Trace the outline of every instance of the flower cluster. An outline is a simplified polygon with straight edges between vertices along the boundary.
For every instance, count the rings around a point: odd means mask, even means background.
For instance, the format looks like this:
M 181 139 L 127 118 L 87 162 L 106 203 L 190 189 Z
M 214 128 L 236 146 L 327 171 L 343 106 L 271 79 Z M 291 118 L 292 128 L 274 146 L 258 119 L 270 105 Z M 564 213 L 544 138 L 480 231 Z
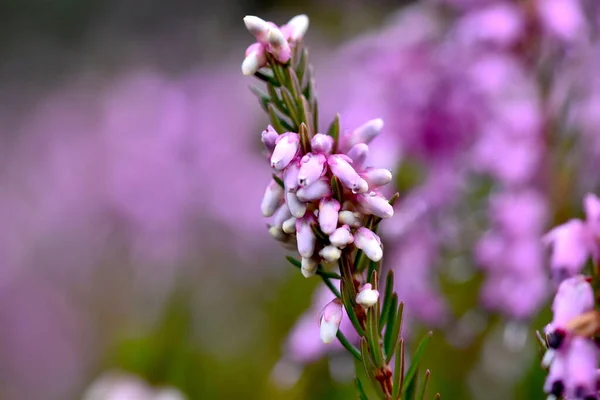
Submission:
M 247 28 L 256 38 L 257 42 L 249 46 L 246 50 L 245 54 L 246 56 L 242 64 L 242 71 L 244 75 L 252 75 L 261 68 L 267 65 L 267 54 L 271 54 L 276 60 L 282 63 L 288 62 L 291 57 L 291 47 L 290 45 L 302 39 L 308 28 L 309 22 L 307 15 L 298 15 L 290 20 L 288 23 L 280 27 L 273 23 L 264 20 L 255 16 L 245 16 L 244 21 Z
M 547 339 L 549 349 L 545 357 L 544 363 L 550 367 L 548 376 L 544 388 L 547 393 L 558 397 L 563 396 L 580 399 L 597 399 L 598 389 L 597 369 L 599 357 L 599 349 L 591 338 L 578 335 L 575 329 L 580 323 L 582 316 L 586 314 L 593 315 L 594 303 L 594 293 L 592 287 L 583 275 L 577 275 L 563 281 L 560 285 L 552 306 L 554 315 L 551 323 L 546 327 Z
M 600 247 L 600 198 L 590 193 L 583 199 L 587 220 L 573 219 L 553 229 L 544 237 L 544 241 L 553 247 L 550 262 L 552 276 L 559 285 L 552 305 L 553 321 L 545 327 L 548 349 L 543 363 L 550 368 L 544 390 L 551 395 L 582 399 L 596 399 L 598 395 L 598 377 L 597 372 L 600 350 L 591 337 L 600 331 L 600 318 L 595 309 L 595 294 L 589 278 L 581 275 L 590 255 L 597 264 Z
M 392 175 L 389 170 L 369 167 L 365 165 L 369 149 L 368 144 L 382 130 L 382 120 L 374 119 L 340 137 L 339 149 L 345 152 L 335 152 L 335 139 L 331 136 L 319 133 L 312 137 L 306 149 L 301 144 L 301 134 L 290 132 L 279 135 L 270 125 L 262 134 L 262 140 L 269 153 L 274 178 L 267 186 L 261 207 L 264 217 L 274 217 L 269 227 L 270 234 L 276 239 L 287 244 L 296 245 L 302 260 L 302 272 L 305 277 L 314 276 L 319 264 L 336 262 L 340 257 L 344 248 L 350 245 L 362 250 L 369 259 L 376 262 L 381 260 L 383 253 L 380 238 L 365 226 L 366 217 L 371 215 L 381 218 L 389 218 L 393 216 L 392 204 L 377 190 L 391 181 Z

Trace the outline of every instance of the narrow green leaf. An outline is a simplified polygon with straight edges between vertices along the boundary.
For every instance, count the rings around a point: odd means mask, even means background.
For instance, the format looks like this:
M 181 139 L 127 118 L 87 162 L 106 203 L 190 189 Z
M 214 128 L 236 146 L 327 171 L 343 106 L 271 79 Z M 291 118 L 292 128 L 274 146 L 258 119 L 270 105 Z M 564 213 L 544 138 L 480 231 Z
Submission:
M 285 86 L 287 82 L 286 83 L 286 78 L 284 70 L 284 67 L 277 61 L 268 54 L 267 55 L 268 59 L 270 57 L 271 59 L 269 63 L 271 65 L 271 69 L 273 72 L 274 78 L 275 78 L 278 83 L 279 81 L 281 87 Z
M 328 236 L 324 233 L 323 233 L 318 224 L 314 223 L 310 224 L 310 225 L 312 232 L 318 240 L 319 241 L 321 242 L 326 241 L 328 240 Z
M 359 400 L 368 400 L 366 393 L 365 393 L 359 378 L 357 376 L 355 379 L 355 383 L 356 389 L 358 393 Z
M 331 185 L 333 196 L 333 198 L 337 200 L 341 204 L 343 201 L 343 188 L 341 183 L 337 177 L 333 176 L 331 180 Z
M 297 110 L 297 108 L 292 95 L 288 89 L 283 87 L 280 89 L 283 101 L 288 111 L 288 115 L 292 121 L 298 127 L 302 121 L 300 119 Z
M 418 377 L 418 372 L 419 371 L 415 372 L 414 378 L 410 381 L 406 381 L 406 384 L 403 389 L 403 393 L 401 395 L 401 399 L 410 400 L 415 400 L 417 387 Z
M 397 313 L 395 307 L 390 310 L 388 320 L 388 324 L 384 336 L 384 349 L 386 356 L 386 362 L 389 363 L 394 353 L 395 346 L 399 339 L 402 323 L 402 319 L 404 304 L 402 301 L 398 306 Z M 396 293 L 393 296 L 393 306 L 398 302 Z M 390 320 L 393 316 L 393 321 Z
M 402 337 L 397 344 L 395 352 L 396 354 L 393 376 L 393 381 L 392 400 L 398 400 L 403 386 L 405 353 L 404 355 L 404 340 Z
M 360 351 L 353 345 L 352 345 L 339 329 L 336 334 L 336 336 L 338 340 L 346 350 L 348 350 L 350 354 L 354 357 L 359 361 L 361 361 L 362 357 Z
M 305 83 L 304 80 L 307 75 L 306 76 L 307 71 L 308 59 L 308 52 L 306 49 L 302 49 L 299 56 L 298 61 L 296 68 L 297 77 L 300 82 L 301 86 L 303 87 Z
M 423 356 L 427 346 L 432 336 L 432 332 L 430 330 L 423 338 L 420 342 L 414 355 L 411 361 L 411 365 L 408 370 L 405 377 L 405 381 L 408 388 L 416 379 L 415 379 L 419 365 L 420 360 Z
M 268 92 L 270 97 L 270 102 L 274 104 L 274 105 L 282 114 L 287 115 L 289 114 L 287 109 L 280 98 L 279 94 L 278 94 L 273 85 L 267 85 Z
M 379 332 L 377 323 L 378 319 L 375 307 L 370 307 L 367 311 L 366 333 L 371 355 L 372 355 L 373 362 L 376 368 L 380 369 L 383 365 L 383 356 L 381 350 Z
M 357 272 L 363 272 L 368 265 L 368 263 L 369 259 L 364 255 L 363 251 L 359 249 L 356 253 L 354 262 L 355 268 Z
M 301 94 L 301 89 L 299 79 L 295 72 L 293 68 L 289 67 L 285 70 L 287 80 L 289 84 L 289 88 L 291 91 L 295 99 L 299 99 Z
M 382 309 L 379 321 L 379 327 L 381 333 L 384 327 L 387 320 L 391 305 L 391 299 L 393 292 L 394 275 L 392 270 L 389 270 L 387 276 L 386 275 L 385 289 L 383 297 L 382 305 Z
M 300 101 L 299 107 L 300 113 L 300 118 L 302 122 L 307 124 L 309 138 L 313 138 L 311 137 L 314 136 L 315 132 L 313 125 L 313 120 L 312 115 L 309 104 L 307 100 L 304 96 L 300 96 Z
M 262 101 L 269 102 L 270 100 L 270 95 L 265 92 L 261 89 L 256 86 L 250 84 L 249 88 L 252 93 L 262 102 Z
M 256 77 L 266 83 L 274 86 L 279 87 L 280 83 L 277 81 L 273 75 L 264 73 L 265 72 L 258 71 L 253 75 Z
M 369 260 L 368 267 L 368 271 L 367 276 L 372 276 L 374 272 L 378 272 L 379 270 L 379 263 Z M 373 284 L 375 283 L 371 282 L 372 285 L 375 285 Z
M 546 352 L 548 347 L 545 338 L 541 335 L 540 331 L 536 330 L 535 334 L 536 338 L 536 341 L 538 345 L 538 349 L 542 357 Z
M 298 268 L 301 268 L 301 262 L 290 256 L 286 256 L 285 258 L 294 266 Z
M 346 255 L 342 253 L 342 258 L 338 261 L 342 278 L 340 284 L 342 297 L 341 297 L 348 316 L 359 336 L 365 336 L 365 332 L 357 316 L 354 308 L 355 304 L 356 293 L 354 288 L 352 275 L 347 262 L 343 261 Z
M 340 114 L 338 113 L 330 125 L 328 129 L 327 134 L 332 137 L 333 137 L 334 141 L 334 147 L 333 151 L 335 152 L 337 148 L 339 139 L 340 131 Z
M 374 370 L 376 369 L 373 363 L 369 353 L 369 347 L 366 338 L 362 336 L 360 345 L 363 364 L 364 369 L 367 376 L 371 385 L 377 394 L 380 399 L 387 399 L 380 385 L 375 376 L 376 371 Z
M 325 284 L 330 290 L 334 295 L 336 297 L 342 299 L 342 295 L 341 294 L 335 286 L 330 280 L 329 278 L 323 275 L 320 275 L 322 279 Z
M 304 153 L 309 153 L 311 150 L 311 142 L 310 138 L 311 138 L 309 130 L 307 126 L 304 122 L 302 122 L 299 127 L 300 144 Z
M 422 383 L 421 382 L 421 387 L 419 393 L 419 394 L 417 397 L 418 400 L 424 400 L 425 393 L 427 384 L 431 373 L 429 369 L 427 369 L 425 373 L 425 376 Z
M 273 178 L 280 187 L 285 188 L 284 183 L 281 178 L 280 178 L 274 174 L 273 173 Z
M 270 119 L 271 124 L 276 131 L 280 134 L 284 133 L 288 131 L 284 126 L 282 122 L 277 114 L 273 105 L 273 104 L 269 103 L 268 106 L 268 112 Z

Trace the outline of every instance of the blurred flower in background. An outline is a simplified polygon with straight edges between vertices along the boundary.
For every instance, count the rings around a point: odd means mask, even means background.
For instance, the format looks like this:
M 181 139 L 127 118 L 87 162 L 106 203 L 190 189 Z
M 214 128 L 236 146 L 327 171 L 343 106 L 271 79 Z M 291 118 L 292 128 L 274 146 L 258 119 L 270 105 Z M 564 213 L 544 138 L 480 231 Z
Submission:
M 594 1 L 427 1 L 409 5 L 388 1 L 308 2 L 300 9 L 292 2 L 153 2 L 125 1 L 48 3 L 33 0 L 0 5 L 0 47 L 0 167 L 0 396 L 4 399 L 51 399 L 307 398 L 342 399 L 354 392 L 346 374 L 332 375 L 323 356 L 329 353 L 331 364 L 352 364 L 336 354 L 337 344 L 325 348 L 318 338 L 318 313 L 329 299 L 285 263 L 282 250 L 271 241 L 259 208 L 268 172 L 258 135 L 267 124 L 238 69 L 248 36 L 239 22 L 246 13 L 265 15 L 281 24 L 299 12 L 310 14 L 312 27 L 307 40 L 314 64 L 324 127 L 340 111 L 343 126 L 353 127 L 378 116 L 385 120 L 385 131 L 370 147 L 372 163 L 393 170 L 401 196 L 394 218 L 380 231 L 387 251 L 383 265 L 394 270 L 408 320 L 404 330 L 409 339 L 425 326 L 440 329 L 426 362 L 433 366 L 431 392 L 458 399 L 541 398 L 544 373 L 534 362 L 532 331 L 549 319 L 549 293 L 554 290 L 541 238 L 547 230 L 580 213 L 580 198 L 600 188 L 596 172 L 600 150 L 597 111 L 600 95 L 598 39 L 600 8 Z

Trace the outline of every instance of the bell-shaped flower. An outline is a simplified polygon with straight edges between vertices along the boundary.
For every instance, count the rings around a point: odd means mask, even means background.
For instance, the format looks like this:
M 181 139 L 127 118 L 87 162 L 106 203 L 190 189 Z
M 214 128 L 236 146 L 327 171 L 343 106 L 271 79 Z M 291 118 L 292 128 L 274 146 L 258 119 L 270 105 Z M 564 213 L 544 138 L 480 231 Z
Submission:
M 361 305 L 366 308 L 371 307 L 377 304 L 380 295 L 378 291 L 372 289 L 372 285 L 369 283 L 365 283 L 367 284 L 363 285 L 356 297 L 356 303 Z
M 341 248 L 343 248 L 354 241 L 354 239 L 351 233 L 348 225 L 344 225 L 338 228 L 329 236 L 329 240 L 332 245 Z
M 333 245 L 329 245 L 322 248 L 319 252 L 319 254 L 322 258 L 328 262 L 334 262 L 338 260 L 341 256 L 341 250 Z
M 283 196 L 284 192 L 283 188 L 275 181 L 271 180 L 265 191 L 261 204 L 261 211 L 264 217 L 271 217 L 276 211 L 279 206 L 283 200 Z
M 318 200 L 332 195 L 331 187 L 328 179 L 320 179 L 310 185 L 303 187 L 298 189 L 296 193 L 297 197 L 302 201 L 307 202 Z
M 279 135 L 271 125 L 268 125 L 266 130 L 264 130 L 261 134 L 261 140 L 265 147 L 271 155 L 275 148 L 276 142 L 279 136 Z
M 359 175 L 368 183 L 369 189 L 374 189 L 379 187 L 384 186 L 391 182 L 392 178 L 392 174 L 391 171 L 383 168 L 368 168 L 365 170 L 360 172 Z
M 362 143 L 358 143 L 351 148 L 346 154 L 352 161 L 353 168 L 356 170 L 362 170 L 369 154 L 369 148 L 367 144 Z
M 302 275 L 306 278 L 309 278 L 315 275 L 316 272 L 318 267 L 318 264 L 314 259 L 310 258 L 305 258 L 303 257 L 301 261 L 301 271 Z
M 330 154 L 333 149 L 334 141 L 333 137 L 321 133 L 317 133 L 312 137 L 311 142 L 311 148 L 313 152 L 317 153 L 326 154 Z
M 340 209 L 340 205 L 338 201 L 334 199 L 321 199 L 319 206 L 318 222 L 322 232 L 328 235 L 332 234 L 336 230 L 338 221 L 338 212 Z
M 300 168 L 297 179 L 297 182 L 300 187 L 308 186 L 317 181 L 325 172 L 327 158 L 322 154 L 318 154 L 308 153 L 302 157 L 300 164 Z
M 380 238 L 374 233 L 370 230 L 364 227 L 359 227 L 354 236 L 354 243 L 357 248 L 361 249 L 368 258 L 373 261 L 376 262 L 380 261 L 383 255 L 383 250 L 381 244 Z
M 386 198 L 379 194 L 375 192 L 368 193 L 364 193 L 357 195 L 357 201 L 360 209 L 363 213 L 367 214 L 371 214 L 377 216 L 381 218 L 391 218 L 394 213 L 393 207 Z
M 311 225 L 313 218 L 306 217 L 297 219 L 296 224 L 297 239 L 298 251 L 302 258 L 311 258 L 313 254 L 315 249 L 316 239 L 312 230 Z
M 328 344 L 335 340 L 343 315 L 341 300 L 336 298 L 326 305 L 323 309 L 319 317 L 320 337 L 323 343 Z
M 378 118 L 368 121 L 362 125 L 350 132 L 345 134 L 341 139 L 341 148 L 343 151 L 347 151 L 355 145 L 360 143 L 369 144 L 382 130 L 384 125 L 383 120 Z
M 300 146 L 299 135 L 296 133 L 288 132 L 278 136 L 276 143 L 271 159 L 271 166 L 277 170 L 283 170 L 293 160 L 297 153 Z
M 589 245 L 587 229 L 586 225 L 581 220 L 573 219 L 563 224 L 556 227 L 544 236 L 543 241 L 547 244 L 552 246 L 552 252 L 550 262 L 554 275 L 563 278 L 576 275 L 581 272 L 589 255 Z
M 368 189 L 368 184 L 364 179 L 360 177 L 351 164 L 351 159 L 345 155 L 337 154 L 329 155 L 327 159 L 329 168 L 334 175 L 339 178 L 340 182 L 354 193 L 365 193 Z

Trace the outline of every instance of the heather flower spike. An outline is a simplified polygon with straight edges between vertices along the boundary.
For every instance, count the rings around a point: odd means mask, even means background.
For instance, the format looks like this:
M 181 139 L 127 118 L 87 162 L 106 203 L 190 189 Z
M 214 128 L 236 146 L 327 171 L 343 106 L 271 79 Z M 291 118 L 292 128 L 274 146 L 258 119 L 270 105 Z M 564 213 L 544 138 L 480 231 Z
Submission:
M 383 257 L 383 247 L 376 230 L 381 219 L 393 217 L 393 207 L 380 190 L 393 179 L 391 171 L 368 165 L 369 145 L 384 127 L 382 119 L 372 119 L 357 128 L 341 131 L 342 123 L 338 113 L 326 134 L 318 131 L 318 112 L 313 70 L 302 41 L 309 25 L 308 17 L 300 14 L 281 27 L 255 16 L 246 16 L 244 23 L 257 42 L 248 47 L 242 69 L 245 75 L 253 74 L 267 86 L 267 91 L 254 90 L 263 109 L 267 111 L 270 123 L 262 132 L 260 138 L 270 161 L 272 179 L 264 193 L 261 209 L 264 216 L 271 218 L 268 228 L 272 237 L 297 253 L 296 257 L 288 258 L 306 278 L 319 275 L 335 298 L 324 307 L 318 319 L 320 341 L 327 344 L 339 338 L 341 343 L 363 366 L 370 383 L 383 400 L 397 398 L 404 385 L 410 385 L 410 376 L 404 381 L 393 378 L 392 356 L 396 354 L 396 364 L 402 360 L 403 348 L 398 329 L 403 307 L 394 295 L 392 281 L 386 284 L 387 289 L 380 308 L 375 306 L 380 302 L 377 278 L 381 270 L 380 262 Z M 345 313 L 347 325 L 361 341 L 350 340 L 339 330 Z M 390 316 L 382 318 L 382 309 Z M 358 289 L 357 282 L 366 282 Z

